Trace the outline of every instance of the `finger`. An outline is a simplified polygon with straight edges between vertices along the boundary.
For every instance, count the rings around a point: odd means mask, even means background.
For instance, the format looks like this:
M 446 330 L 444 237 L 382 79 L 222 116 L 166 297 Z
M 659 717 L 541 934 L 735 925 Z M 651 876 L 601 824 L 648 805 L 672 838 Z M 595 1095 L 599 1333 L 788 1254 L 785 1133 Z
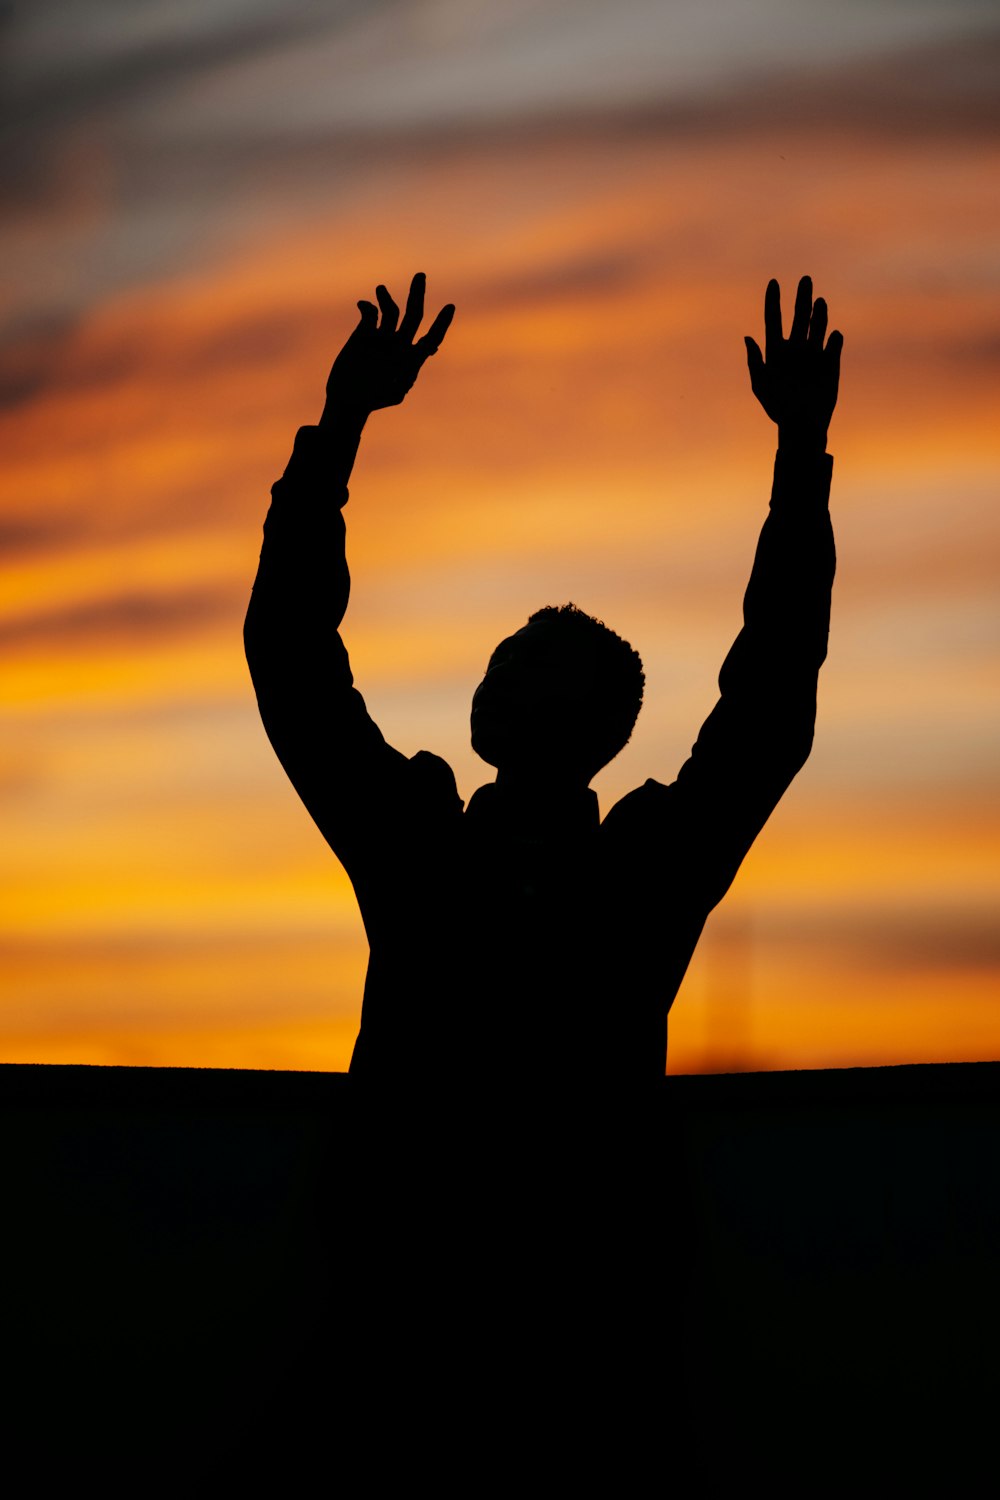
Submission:
M 749 336 L 745 336 L 745 343 L 752 390 L 756 394 L 760 377 L 764 370 L 764 356 L 757 342 Z
M 826 346 L 827 370 L 830 392 L 835 402 L 838 391 L 841 357 L 843 346 L 843 336 L 839 330 L 834 330 L 830 335 Z
M 398 331 L 408 343 L 413 340 L 424 314 L 424 301 L 426 278 L 424 273 L 417 273 L 412 279 L 403 318 Z
M 454 304 L 448 304 L 440 311 L 426 334 L 414 346 L 418 352 L 422 361 L 436 353 L 450 326 L 455 312 Z
M 797 289 L 792 323 L 789 335 L 789 343 L 802 345 L 806 342 L 812 308 L 812 282 L 810 277 L 804 275 L 800 280 Z
M 768 284 L 765 294 L 764 311 L 765 335 L 765 358 L 770 361 L 775 356 L 782 342 L 782 327 L 779 283 L 773 278 Z
M 380 327 L 380 332 L 391 333 L 395 331 L 399 316 L 399 309 L 384 285 L 380 284 L 376 287 L 376 294 L 382 315 Z
M 827 328 L 828 318 L 828 312 L 827 305 L 824 299 L 818 297 L 814 305 L 808 335 L 809 346 L 818 350 L 822 350 Z

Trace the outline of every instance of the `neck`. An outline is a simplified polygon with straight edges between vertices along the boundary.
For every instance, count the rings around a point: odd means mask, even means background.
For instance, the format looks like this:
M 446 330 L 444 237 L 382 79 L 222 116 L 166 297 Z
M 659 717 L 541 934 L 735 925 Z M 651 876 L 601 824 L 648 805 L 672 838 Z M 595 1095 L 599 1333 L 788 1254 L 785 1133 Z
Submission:
M 496 780 L 497 787 L 506 796 L 510 796 L 527 805 L 551 805 L 578 799 L 588 790 L 590 778 L 583 772 L 575 774 L 535 769 L 525 770 L 507 768 L 499 771 Z

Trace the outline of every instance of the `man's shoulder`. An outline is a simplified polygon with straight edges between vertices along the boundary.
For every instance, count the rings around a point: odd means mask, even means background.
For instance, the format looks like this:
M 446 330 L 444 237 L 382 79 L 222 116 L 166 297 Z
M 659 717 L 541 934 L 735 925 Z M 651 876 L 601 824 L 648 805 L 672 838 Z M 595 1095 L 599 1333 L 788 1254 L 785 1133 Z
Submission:
M 675 788 L 649 778 L 642 785 L 628 793 L 612 806 L 602 822 L 602 831 L 613 837 L 643 837 L 656 829 L 662 822 L 670 817 L 675 798 Z
M 406 761 L 406 775 L 412 786 L 418 789 L 422 795 L 449 808 L 460 812 L 464 805 L 459 795 L 454 771 L 447 761 L 437 755 L 421 749 Z
M 384 860 L 388 846 L 419 848 L 429 836 L 461 821 L 462 805 L 452 768 L 440 757 L 422 750 L 410 757 L 386 744 L 381 755 L 367 758 L 363 777 L 349 778 L 344 784 L 344 818 L 356 836 L 355 861 Z

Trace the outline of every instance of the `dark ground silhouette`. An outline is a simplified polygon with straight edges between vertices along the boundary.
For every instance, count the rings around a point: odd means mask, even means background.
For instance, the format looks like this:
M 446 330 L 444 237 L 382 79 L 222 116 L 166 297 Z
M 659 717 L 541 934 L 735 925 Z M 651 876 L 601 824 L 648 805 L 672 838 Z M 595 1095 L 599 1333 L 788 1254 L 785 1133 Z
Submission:
M 827 307 L 802 278 L 788 339 L 783 338 L 778 283 L 770 282 L 765 299 L 766 351 L 746 339 L 752 389 L 779 429 L 773 488 L 744 603 L 744 625 L 720 671 L 720 698 L 673 784 L 648 780 L 601 817 L 589 781 L 628 739 L 642 699 L 641 663 L 628 644 L 573 606 L 543 610 L 496 648 L 472 706 L 472 746 L 499 774 L 463 808 L 450 766 L 425 750 L 408 759 L 386 743 L 355 687 L 339 629 L 350 595 L 342 507 L 365 420 L 375 410 L 400 403 L 446 334 L 455 309 L 445 307 L 421 339 L 425 278 L 414 277 L 403 317 L 382 285 L 332 367 L 320 425 L 300 429 L 284 476 L 275 486 L 245 631 L 247 655 L 266 732 L 288 776 L 354 884 L 372 950 L 352 1074 L 395 1081 L 417 1076 L 470 1084 L 507 1075 L 562 1086 L 597 1077 L 625 1084 L 664 1075 L 668 1012 L 709 912 L 726 893 L 746 852 L 812 747 L 818 670 L 826 654 L 835 553 L 827 505 L 832 467 L 825 439 L 837 394 L 842 336 L 827 333 Z
M 237 1496 L 532 1493 L 641 1494 L 654 1485 L 688 1497 L 758 1489 L 794 1496 L 989 1492 L 995 1466 L 996 1263 L 1000 1248 L 1000 1063 L 674 1078 L 655 1087 L 653 1106 L 631 1111 L 596 1087 L 583 1108 L 563 1109 L 541 1133 L 518 1103 L 496 1098 L 481 1112 L 434 1106 L 435 1089 L 397 1110 L 347 1076 L 198 1069 L 0 1066 L 3 1313 L 3 1475 L 9 1495 Z

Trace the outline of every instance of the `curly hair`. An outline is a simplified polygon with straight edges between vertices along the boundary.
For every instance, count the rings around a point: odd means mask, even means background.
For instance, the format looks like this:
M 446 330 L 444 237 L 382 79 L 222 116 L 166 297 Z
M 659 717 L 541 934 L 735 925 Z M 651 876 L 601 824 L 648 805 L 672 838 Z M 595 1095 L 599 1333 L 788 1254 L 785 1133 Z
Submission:
M 556 625 L 589 662 L 595 692 L 592 755 L 598 770 L 614 758 L 629 741 L 642 704 L 645 680 L 641 658 L 631 645 L 596 617 L 588 614 L 570 602 L 559 606 L 546 606 L 530 615 L 528 623 L 543 622 Z

